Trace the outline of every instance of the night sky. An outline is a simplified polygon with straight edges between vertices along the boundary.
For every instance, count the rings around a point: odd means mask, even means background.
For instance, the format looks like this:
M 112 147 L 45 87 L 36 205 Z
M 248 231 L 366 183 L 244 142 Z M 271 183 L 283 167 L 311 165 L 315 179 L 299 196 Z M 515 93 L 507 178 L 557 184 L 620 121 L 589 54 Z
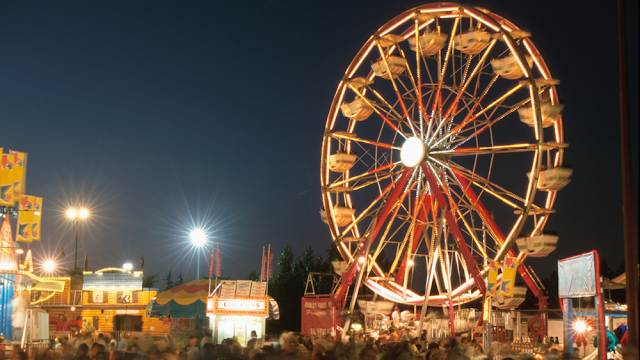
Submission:
M 131 261 L 137 267 L 144 252 L 146 274 L 183 273 L 185 280 L 195 279 L 196 259 L 187 238 L 190 229 L 202 225 L 222 250 L 222 269 L 234 279 L 244 279 L 252 269 L 259 271 L 262 247 L 272 243 L 276 256 L 288 242 L 299 256 L 309 245 L 323 258 L 330 243 L 329 230 L 320 220 L 320 150 L 327 114 L 337 85 L 356 52 L 375 31 L 399 13 L 425 3 L 417 1 L 280 1 L 276 2 L 220 1 L 0 1 L 0 147 L 29 153 L 26 193 L 44 198 L 41 242 L 31 244 L 38 262 L 58 256 L 61 245 L 67 255 L 61 265 L 73 268 L 74 226 L 63 214 L 69 206 L 82 204 L 90 209 L 91 217 L 79 226 L 78 263 L 81 267 L 87 252 L 89 267 L 95 270 Z M 547 229 L 559 231 L 559 248 L 547 258 L 527 261 L 543 278 L 556 268 L 556 260 L 594 249 L 600 251 L 614 268 L 623 261 L 623 249 L 619 114 L 617 9 L 613 0 L 588 7 L 581 1 L 480 1 L 467 4 L 490 9 L 528 32 L 560 84 L 558 88 L 564 106 L 565 139 L 570 145 L 564 161 L 574 167 L 573 181 L 561 192 Z M 638 2 L 627 0 L 632 98 L 638 99 Z M 632 106 L 636 199 L 638 192 L 638 101 Z M 208 256 L 201 256 L 201 275 L 207 272 Z

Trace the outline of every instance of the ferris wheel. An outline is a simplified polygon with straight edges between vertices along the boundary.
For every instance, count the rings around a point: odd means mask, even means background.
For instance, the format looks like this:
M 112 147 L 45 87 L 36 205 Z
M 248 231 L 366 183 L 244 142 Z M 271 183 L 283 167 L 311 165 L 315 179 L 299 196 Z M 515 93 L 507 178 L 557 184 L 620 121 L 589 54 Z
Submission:
M 485 278 L 490 260 L 501 261 L 508 253 L 522 261 L 528 256 L 544 256 L 554 249 L 558 237 L 544 231 L 560 189 L 570 181 L 571 170 L 563 165 L 565 144 L 560 103 L 556 85 L 544 60 L 526 33 L 507 20 L 487 10 L 447 3 L 425 5 L 402 13 L 383 26 L 364 44 L 348 67 L 338 87 L 327 118 L 321 154 L 322 217 L 346 263 L 342 283 L 344 292 L 360 265 L 365 267 L 365 284 L 375 293 L 398 303 L 423 304 L 424 297 L 411 289 L 411 280 L 418 270 L 427 281 L 413 288 L 428 291 L 428 305 L 461 304 L 482 296 L 486 289 Z

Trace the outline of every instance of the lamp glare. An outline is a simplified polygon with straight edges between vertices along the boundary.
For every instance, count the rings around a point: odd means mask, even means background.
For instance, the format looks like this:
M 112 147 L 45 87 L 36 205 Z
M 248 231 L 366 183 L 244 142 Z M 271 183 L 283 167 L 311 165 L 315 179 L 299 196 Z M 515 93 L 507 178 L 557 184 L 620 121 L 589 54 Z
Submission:
M 85 209 L 81 209 L 79 213 L 79 217 L 83 219 L 87 217 L 88 215 L 88 211 Z
M 74 218 L 76 217 L 76 213 L 75 209 L 71 209 L 67 210 L 66 214 L 68 218 Z
M 43 267 L 45 271 L 45 272 L 50 273 L 54 271 L 56 266 L 55 262 L 51 260 L 48 260 L 44 262 Z
M 422 141 L 419 137 L 411 137 L 405 141 L 401 149 L 401 160 L 405 166 L 410 167 L 414 167 L 420 163 L 424 157 L 425 151 L 424 143 Z
M 130 263 L 125 263 L 123 266 L 124 269 L 129 271 L 133 269 L 133 265 Z
M 206 236 L 203 230 L 201 229 L 194 229 L 190 234 L 190 240 L 195 246 L 199 247 L 203 246 L 206 242 Z

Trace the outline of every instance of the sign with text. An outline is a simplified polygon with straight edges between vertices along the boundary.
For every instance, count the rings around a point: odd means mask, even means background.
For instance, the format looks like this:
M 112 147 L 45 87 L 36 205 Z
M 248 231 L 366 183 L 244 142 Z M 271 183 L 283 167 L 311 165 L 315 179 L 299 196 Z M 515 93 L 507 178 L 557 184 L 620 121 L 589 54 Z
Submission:
M 140 312 L 140 310 L 122 310 L 118 309 L 117 311 L 116 309 L 116 315 L 138 315 Z
M 268 316 L 268 305 L 267 303 L 268 299 L 264 297 L 258 299 L 250 298 L 225 299 L 214 295 L 215 296 L 208 297 L 207 302 L 207 308 L 206 310 L 207 314 L 222 315 L 240 315 L 263 316 Z
M 252 297 L 261 297 L 265 296 L 266 290 L 266 282 L 253 282 L 250 295 Z
M 251 294 L 252 281 L 248 280 L 238 280 L 237 283 L 236 296 L 250 296 Z
M 221 285 L 220 286 L 220 297 L 223 298 L 231 299 L 235 297 L 236 289 L 236 282 L 234 281 L 222 281 Z

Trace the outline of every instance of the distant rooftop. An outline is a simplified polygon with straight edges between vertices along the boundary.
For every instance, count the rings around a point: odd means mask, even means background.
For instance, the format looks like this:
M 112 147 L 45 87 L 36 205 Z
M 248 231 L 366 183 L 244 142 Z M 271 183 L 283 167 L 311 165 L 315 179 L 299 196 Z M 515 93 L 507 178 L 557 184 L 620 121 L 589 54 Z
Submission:
M 83 274 L 83 290 L 142 290 L 143 278 L 143 271 L 131 271 L 119 268 L 106 268 L 94 272 L 90 271 L 85 271 Z

